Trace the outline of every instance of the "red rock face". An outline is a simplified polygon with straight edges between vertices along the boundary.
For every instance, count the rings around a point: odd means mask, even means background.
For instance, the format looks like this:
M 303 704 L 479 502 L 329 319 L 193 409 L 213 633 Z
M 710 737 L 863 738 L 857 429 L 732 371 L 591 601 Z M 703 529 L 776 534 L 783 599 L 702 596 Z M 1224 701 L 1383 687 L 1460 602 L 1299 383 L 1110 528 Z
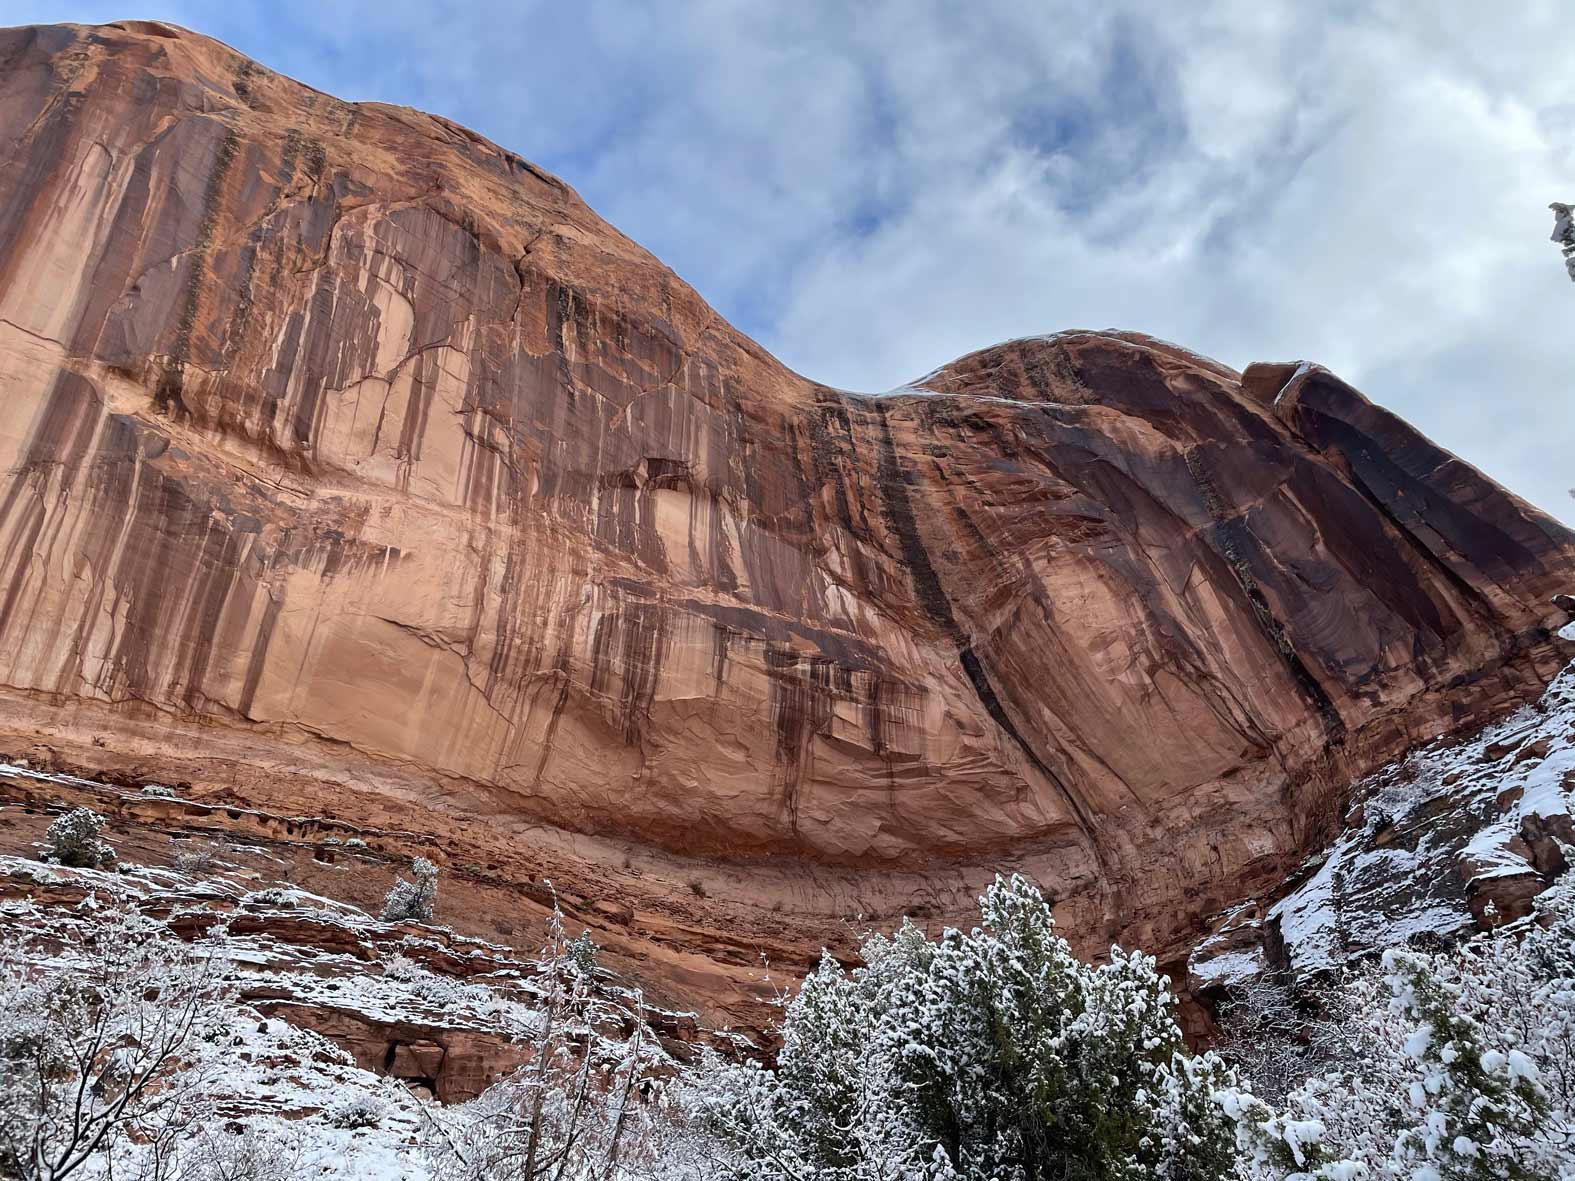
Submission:
M 623 948 L 676 989 L 721 996 L 767 944 L 794 962 L 836 935 L 840 918 L 969 914 L 972 892 L 997 869 L 1024 868 L 1058 895 L 1062 920 L 1090 947 L 1117 937 L 1179 956 L 1202 916 L 1280 873 L 1326 830 L 1343 784 L 1418 739 L 1484 719 L 1537 691 L 1570 654 L 1552 596 L 1575 586 L 1575 537 L 1316 366 L 1258 365 L 1242 373 L 1137 334 L 1077 332 L 998 345 L 881 397 L 832 390 L 787 371 L 550 175 L 450 122 L 402 108 L 338 102 L 183 30 L 136 24 L 0 31 L 0 700 L 13 746 L 44 737 L 74 766 L 137 767 L 260 805 L 440 834 L 451 860 L 502 881 L 550 875 L 615 904 Z

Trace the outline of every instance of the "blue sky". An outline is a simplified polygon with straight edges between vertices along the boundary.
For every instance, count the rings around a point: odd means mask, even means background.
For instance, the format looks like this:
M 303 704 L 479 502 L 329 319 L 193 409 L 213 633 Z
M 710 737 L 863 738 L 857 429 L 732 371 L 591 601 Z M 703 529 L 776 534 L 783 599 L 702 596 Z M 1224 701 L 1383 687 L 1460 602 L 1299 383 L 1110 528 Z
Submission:
M 1149 331 L 1240 367 L 1255 359 L 1318 359 L 1542 507 L 1575 521 L 1574 290 L 1550 241 L 1549 201 L 1575 198 L 1575 21 L 1554 2 L 1200 3 L 906 0 L 646 3 L 415 3 L 410 0 L 145 0 L 134 13 L 124 3 L 9 0 L 8 22 L 162 18 L 214 35 L 276 69 L 345 98 L 400 102 L 451 116 L 564 177 L 604 216 L 666 261 L 734 322 L 802 373 L 845 388 L 886 389 L 996 340 L 1075 327 Z

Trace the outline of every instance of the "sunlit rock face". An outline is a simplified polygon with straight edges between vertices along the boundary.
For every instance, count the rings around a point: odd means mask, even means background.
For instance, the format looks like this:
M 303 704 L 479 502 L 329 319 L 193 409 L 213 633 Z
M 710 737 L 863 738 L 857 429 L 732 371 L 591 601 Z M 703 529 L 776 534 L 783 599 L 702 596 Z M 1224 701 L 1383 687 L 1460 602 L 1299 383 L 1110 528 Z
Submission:
M 829 389 L 786 370 L 550 175 L 448 121 L 399 107 L 344 103 L 268 71 L 217 43 L 164 25 L 134 23 L 0 32 L 0 722 L 13 741 L 43 737 L 74 766 L 127 762 L 255 801 L 441 832 L 450 852 L 503 880 L 526 844 L 537 868 L 628 899 L 624 936 L 702 992 L 714 973 L 741 978 L 767 936 L 791 959 L 838 938 L 836 919 L 970 914 L 972 891 L 999 868 L 1025 868 L 1057 896 L 1062 922 L 1089 947 L 1118 937 L 1180 955 L 1202 916 L 1276 876 L 1329 827 L 1348 777 L 1446 730 L 1483 720 L 1536 693 L 1570 653 L 1552 595 L 1575 586 L 1573 535 L 1314 365 L 1255 365 L 1243 373 L 1134 333 L 1074 332 L 998 345 L 879 397 Z M 705 889 L 682 858 L 745 867 Z

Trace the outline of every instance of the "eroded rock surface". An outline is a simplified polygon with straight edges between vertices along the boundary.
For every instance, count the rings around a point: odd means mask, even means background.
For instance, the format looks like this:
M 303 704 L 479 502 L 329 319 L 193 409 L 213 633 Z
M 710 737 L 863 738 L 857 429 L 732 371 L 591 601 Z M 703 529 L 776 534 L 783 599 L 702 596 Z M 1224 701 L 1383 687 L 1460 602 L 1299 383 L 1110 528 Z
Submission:
M 1222 917 L 1189 959 L 1193 995 L 1216 996 L 1254 977 L 1269 974 L 1296 986 L 1394 947 L 1417 946 L 1431 951 L 1475 929 L 1489 930 L 1532 914 L 1534 899 L 1567 871 L 1575 837 L 1570 805 L 1575 794 L 1575 664 L 1557 676 L 1540 699 L 1466 739 L 1444 739 L 1382 769 L 1357 788 L 1357 800 L 1336 840 L 1293 874 L 1278 898 L 1246 901 Z
M 1575 587 L 1575 537 L 1316 365 L 1252 365 L 1245 374 L 1134 333 L 1072 332 L 992 347 L 882 396 L 828 389 L 786 370 L 555 178 L 447 120 L 392 106 L 343 103 L 170 25 L 138 23 L 0 31 L 0 722 L 15 753 L 42 741 L 60 765 L 182 780 L 217 799 L 422 833 L 504 890 L 546 877 L 609 905 L 601 919 L 646 971 L 703 999 L 748 991 L 761 949 L 800 963 L 847 922 L 970 914 L 973 894 L 997 869 L 1023 868 L 1055 894 L 1070 934 L 1090 948 L 1117 937 L 1180 958 L 1204 916 L 1276 879 L 1335 825 L 1343 785 L 1419 740 L 1491 717 L 1534 695 L 1569 657 L 1553 595 Z

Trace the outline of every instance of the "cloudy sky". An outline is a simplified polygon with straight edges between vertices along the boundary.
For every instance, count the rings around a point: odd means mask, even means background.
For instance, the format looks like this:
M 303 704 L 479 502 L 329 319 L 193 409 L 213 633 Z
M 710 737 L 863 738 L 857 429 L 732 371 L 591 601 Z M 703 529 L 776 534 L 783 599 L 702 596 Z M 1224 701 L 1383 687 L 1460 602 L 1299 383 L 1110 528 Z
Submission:
M 1575 14 L 1553 0 L 1324 3 L 863 0 L 687 0 L 683 3 L 387 0 L 7 0 L 6 21 L 166 19 L 215 35 L 274 68 L 344 97 L 405 103 L 451 116 L 564 177 L 600 212 L 682 274 L 727 316 L 800 372 L 847 389 L 887 389 L 997 339 L 1075 328 L 1137 328 L 1241 366 L 1255 359 L 1318 359 L 1542 507 L 1575 522 L 1575 291 L 1550 240 L 1549 200 L 1575 201 Z

